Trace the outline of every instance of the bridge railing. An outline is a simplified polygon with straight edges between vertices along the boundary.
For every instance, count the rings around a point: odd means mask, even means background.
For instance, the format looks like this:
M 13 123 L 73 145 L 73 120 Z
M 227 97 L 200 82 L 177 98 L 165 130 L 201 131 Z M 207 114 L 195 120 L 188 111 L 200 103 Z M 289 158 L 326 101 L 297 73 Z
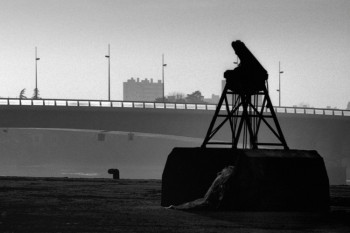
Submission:
M 84 107 L 95 107 L 118 108 L 139 108 L 168 109 L 191 110 L 209 110 L 213 111 L 217 108 L 215 104 L 207 104 L 185 103 L 168 103 L 154 102 L 132 101 L 117 101 L 95 100 L 62 99 L 36 99 L 38 100 L 30 99 L 4 98 L 0 98 L 0 106 L 41 106 Z M 315 108 L 291 107 L 276 107 L 274 108 L 277 113 L 298 114 L 326 115 L 333 116 L 350 116 L 350 110 L 331 109 Z M 225 110 L 225 106 L 223 106 L 221 110 Z

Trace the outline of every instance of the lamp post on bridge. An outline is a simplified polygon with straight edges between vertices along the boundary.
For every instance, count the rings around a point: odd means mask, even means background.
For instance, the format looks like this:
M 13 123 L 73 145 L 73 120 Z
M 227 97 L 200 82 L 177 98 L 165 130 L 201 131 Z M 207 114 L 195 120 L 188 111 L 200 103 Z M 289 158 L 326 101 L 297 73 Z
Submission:
M 110 86 L 110 44 L 108 44 L 108 55 L 105 55 L 105 56 L 108 60 L 108 101 L 109 101 L 111 100 L 110 95 L 111 94 L 110 91 L 111 93 Z
M 38 60 L 39 60 L 41 59 L 37 57 L 37 47 L 35 47 L 35 86 L 34 95 L 34 99 L 38 99 L 38 80 L 37 75 L 38 77 L 37 73 L 38 75 L 37 68 L 37 64 Z
M 279 64 L 279 89 L 278 87 L 277 91 L 279 94 L 279 107 L 281 107 L 281 74 L 285 72 L 283 71 L 281 71 L 280 65 L 280 61 Z
M 163 102 L 165 102 L 165 93 L 164 88 L 165 90 L 164 85 L 165 87 L 164 80 L 164 67 L 168 65 L 164 63 L 164 54 L 162 54 L 162 85 L 163 83 L 162 87 L 163 91 L 162 89 L 163 97 Z

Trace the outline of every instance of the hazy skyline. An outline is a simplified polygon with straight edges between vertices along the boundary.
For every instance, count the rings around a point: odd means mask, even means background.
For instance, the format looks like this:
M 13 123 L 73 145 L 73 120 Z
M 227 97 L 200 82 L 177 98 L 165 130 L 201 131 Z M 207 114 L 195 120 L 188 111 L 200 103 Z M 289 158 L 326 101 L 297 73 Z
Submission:
M 274 105 L 278 105 L 278 62 L 281 61 L 282 75 L 282 105 L 292 106 L 304 103 L 316 107 L 332 106 L 345 109 L 350 97 L 349 90 L 350 56 L 350 2 L 345 0 L 284 0 L 249 1 L 215 0 L 179 0 L 175 1 L 159 0 L 40 0 L 0 0 L 0 81 L 0 97 L 17 97 L 22 89 L 26 88 L 27 96 L 31 96 L 35 85 L 35 46 L 38 46 L 38 87 L 42 98 L 62 98 L 107 99 L 108 76 L 108 62 L 105 56 L 108 52 L 108 44 L 111 44 L 111 95 L 114 100 L 122 100 L 122 83 L 131 77 L 157 80 L 161 79 L 162 54 L 165 53 L 165 94 L 180 92 L 187 94 L 199 89 L 206 98 L 214 94 L 221 94 L 221 85 L 222 75 L 225 70 L 234 68 L 235 55 L 230 45 L 233 40 L 241 39 L 258 59 L 269 73 L 270 94 Z

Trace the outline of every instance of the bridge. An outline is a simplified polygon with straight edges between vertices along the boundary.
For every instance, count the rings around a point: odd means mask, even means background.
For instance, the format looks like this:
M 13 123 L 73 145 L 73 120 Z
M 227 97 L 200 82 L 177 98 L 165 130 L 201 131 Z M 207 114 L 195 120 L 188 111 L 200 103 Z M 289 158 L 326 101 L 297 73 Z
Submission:
M 215 109 L 217 105 L 209 104 L 171 103 L 114 101 L 94 100 L 72 100 L 42 99 L 38 100 L 26 99 L 13 99 L 0 99 L 0 128 L 48 128 L 71 129 L 88 129 L 106 131 L 119 131 L 169 135 L 199 138 L 204 138 Z M 313 108 L 283 107 L 274 107 L 286 139 L 290 148 L 297 149 L 317 150 L 325 159 L 329 174 L 342 173 L 329 178 L 334 179 L 339 176 L 346 176 L 346 170 L 350 165 L 350 111 L 346 110 Z M 262 128 L 261 138 L 265 140 L 273 140 L 266 130 Z M 230 133 L 228 128 L 218 135 L 219 140 L 229 137 Z

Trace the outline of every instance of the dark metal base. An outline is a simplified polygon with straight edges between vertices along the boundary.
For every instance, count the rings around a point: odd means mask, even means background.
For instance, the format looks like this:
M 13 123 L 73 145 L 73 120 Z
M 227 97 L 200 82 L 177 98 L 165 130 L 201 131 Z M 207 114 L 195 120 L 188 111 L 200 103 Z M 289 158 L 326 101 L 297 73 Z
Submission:
M 163 173 L 162 182 L 162 193 L 161 206 L 177 205 L 203 197 L 218 173 L 225 167 L 229 165 L 235 166 L 236 171 L 225 194 L 222 202 L 221 209 L 244 211 L 310 211 L 325 212 L 329 211 L 329 182 L 323 159 L 316 151 L 292 150 L 245 150 L 225 148 L 174 148 L 168 157 Z

